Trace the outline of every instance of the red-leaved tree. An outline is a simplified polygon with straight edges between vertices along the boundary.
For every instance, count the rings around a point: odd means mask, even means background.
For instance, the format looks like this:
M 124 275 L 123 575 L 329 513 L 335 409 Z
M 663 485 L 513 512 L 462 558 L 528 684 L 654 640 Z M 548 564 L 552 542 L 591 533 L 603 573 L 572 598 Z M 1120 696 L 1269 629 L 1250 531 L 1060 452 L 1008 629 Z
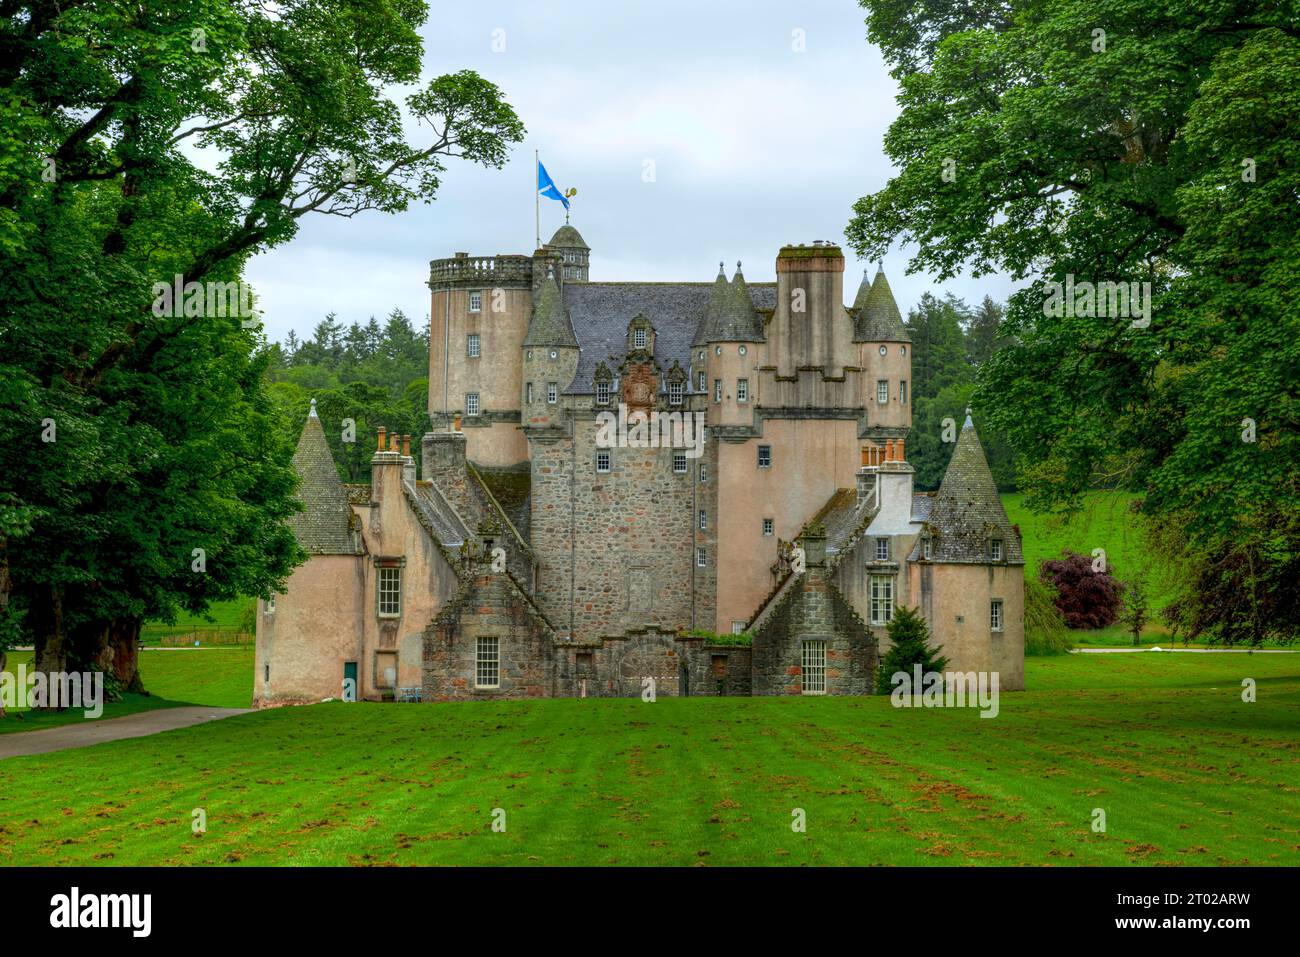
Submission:
M 1109 569 L 1095 571 L 1093 560 L 1067 549 L 1062 552 L 1063 558 L 1045 561 L 1040 566 L 1040 580 L 1054 588 L 1055 594 L 1054 602 L 1069 628 L 1100 628 L 1112 624 L 1117 618 L 1122 606 L 1123 584 L 1114 578 Z

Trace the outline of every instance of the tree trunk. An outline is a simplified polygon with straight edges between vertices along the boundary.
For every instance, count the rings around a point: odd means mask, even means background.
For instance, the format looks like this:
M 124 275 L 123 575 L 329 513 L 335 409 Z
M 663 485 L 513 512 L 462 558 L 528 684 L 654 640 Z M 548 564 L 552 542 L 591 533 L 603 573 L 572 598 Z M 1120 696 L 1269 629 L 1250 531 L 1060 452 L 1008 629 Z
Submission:
M 63 620 L 63 595 L 61 589 L 51 588 L 43 601 L 38 597 L 29 612 L 34 634 L 34 670 L 46 673 L 67 671 L 68 639 Z
M 102 638 L 93 661 L 93 667 L 113 676 L 125 692 L 140 693 L 145 690 L 139 674 L 138 655 L 142 623 L 138 618 L 118 618 L 108 623 L 102 633 Z

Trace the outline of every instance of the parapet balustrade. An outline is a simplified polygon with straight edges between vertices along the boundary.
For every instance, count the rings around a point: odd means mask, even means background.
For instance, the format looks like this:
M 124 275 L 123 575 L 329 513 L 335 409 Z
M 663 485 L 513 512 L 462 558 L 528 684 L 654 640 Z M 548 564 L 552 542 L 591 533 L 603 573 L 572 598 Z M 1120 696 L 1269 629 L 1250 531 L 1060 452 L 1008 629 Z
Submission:
M 488 286 L 509 283 L 530 283 L 532 275 L 532 261 L 530 257 L 518 255 L 477 257 L 463 256 L 434 260 L 430 263 L 430 285 L 467 283 Z

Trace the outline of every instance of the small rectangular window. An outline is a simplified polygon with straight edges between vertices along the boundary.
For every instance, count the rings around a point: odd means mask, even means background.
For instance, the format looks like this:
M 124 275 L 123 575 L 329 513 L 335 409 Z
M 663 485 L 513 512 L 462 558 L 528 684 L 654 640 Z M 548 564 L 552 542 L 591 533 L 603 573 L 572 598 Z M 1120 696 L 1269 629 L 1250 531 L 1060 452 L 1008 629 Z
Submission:
M 996 562 L 1002 560 L 1003 546 L 1002 540 L 996 539 L 990 540 L 990 560 Z
M 683 403 L 684 383 L 678 382 L 674 382 L 669 384 L 669 392 L 670 404 L 675 405 L 679 405 Z
M 608 404 L 610 400 L 610 382 L 606 381 L 600 381 L 596 383 L 596 402 L 601 405 Z
M 479 313 L 482 309 L 482 295 L 481 291 L 473 291 L 469 293 L 469 312 L 474 313 Z
M 558 385 L 554 382 L 548 382 L 546 387 L 547 391 L 547 404 L 555 404 L 558 400 Z
M 707 384 L 706 373 L 702 371 L 698 373 L 698 382 L 697 391 L 704 394 L 707 390 Z
M 822 640 L 804 640 L 802 648 L 802 693 L 806 695 L 824 694 L 826 690 L 826 642 Z
M 478 637 L 476 643 L 476 663 L 475 686 L 481 689 L 493 689 L 499 687 L 499 678 L 500 656 L 499 639 L 495 637 Z
M 749 384 L 747 379 L 743 378 L 737 380 L 737 402 L 748 402 L 748 388 Z
M 696 552 L 696 563 L 698 567 L 707 567 L 707 557 L 705 548 L 701 547 L 697 547 Z
M 995 632 L 1001 632 L 1003 629 L 1003 604 L 1002 600 L 991 600 L 990 616 L 991 630 Z
M 879 561 L 884 561 L 889 559 L 890 555 L 890 548 L 889 550 L 890 540 L 886 537 L 881 537 L 876 539 L 875 546 L 875 558 Z
M 900 380 L 900 404 L 907 404 L 908 400 L 908 384 L 906 380 Z
M 893 602 L 893 577 L 888 575 L 871 575 L 870 580 L 870 611 L 871 625 L 883 625 L 892 620 Z
M 700 484 L 707 484 L 707 466 L 702 463 L 698 467 L 698 480 Z
M 722 379 L 714 379 L 714 394 L 713 401 L 719 404 L 722 400 Z
M 465 399 L 465 411 L 468 416 L 477 416 L 479 413 L 479 393 L 467 393 Z
M 877 402 L 880 404 L 887 404 L 889 400 L 889 385 L 888 380 L 878 380 L 877 385 Z
M 673 454 L 673 472 L 676 474 L 686 474 L 688 470 L 687 456 L 685 451 L 675 451 Z
M 771 445 L 759 445 L 757 448 L 757 464 L 759 468 L 770 468 L 772 459 L 771 450 Z
M 698 528 L 701 530 L 707 530 L 707 514 L 706 510 L 698 510 Z
M 400 589 L 401 567 L 380 567 L 377 569 L 378 613 L 379 617 L 399 617 L 401 612 L 401 600 Z
M 611 451 L 604 449 L 596 451 L 596 473 L 609 473 L 611 468 Z
M 275 593 L 271 593 L 269 600 L 264 604 L 264 612 L 267 614 L 274 614 L 276 610 L 276 597 Z
M 642 328 L 634 330 L 633 339 L 635 349 L 643 349 L 647 348 L 648 342 L 648 331 Z
M 525 403 L 532 403 L 534 399 L 533 383 L 528 381 L 525 385 Z
M 732 620 L 731 625 L 731 634 L 742 634 L 745 629 L 746 622 L 742 620 Z
M 923 556 L 927 561 L 933 558 L 933 539 L 927 536 L 923 541 Z
M 477 333 L 470 333 L 467 337 L 467 357 L 476 358 L 480 356 L 480 335 Z
M 765 536 L 770 536 L 774 534 L 774 520 L 771 518 L 764 518 L 762 521 L 762 534 Z

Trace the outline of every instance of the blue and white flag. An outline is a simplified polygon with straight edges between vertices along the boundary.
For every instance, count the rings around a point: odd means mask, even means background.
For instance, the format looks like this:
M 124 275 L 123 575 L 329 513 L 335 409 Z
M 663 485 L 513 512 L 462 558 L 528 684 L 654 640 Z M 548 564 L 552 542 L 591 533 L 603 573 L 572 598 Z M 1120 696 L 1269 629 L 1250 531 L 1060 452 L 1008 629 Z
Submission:
M 570 207 L 569 200 L 555 185 L 545 168 L 539 159 L 538 164 L 538 191 L 540 196 L 560 201 L 567 211 Z

